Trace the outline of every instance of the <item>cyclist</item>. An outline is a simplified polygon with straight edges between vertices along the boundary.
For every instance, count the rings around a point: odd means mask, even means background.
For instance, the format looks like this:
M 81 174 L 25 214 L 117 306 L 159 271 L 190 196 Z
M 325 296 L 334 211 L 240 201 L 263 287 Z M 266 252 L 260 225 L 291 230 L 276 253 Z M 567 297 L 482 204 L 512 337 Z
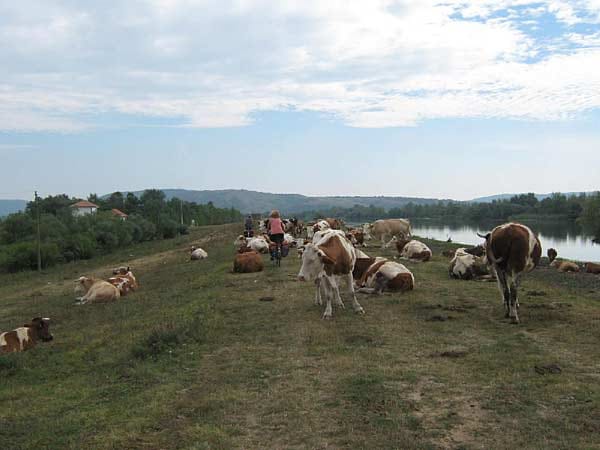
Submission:
M 277 244 L 279 251 L 284 240 L 284 226 L 282 221 L 278 210 L 273 210 L 270 215 L 267 227 L 268 227 L 268 233 L 271 240 L 272 241 Z M 273 259 L 273 256 L 270 258 Z

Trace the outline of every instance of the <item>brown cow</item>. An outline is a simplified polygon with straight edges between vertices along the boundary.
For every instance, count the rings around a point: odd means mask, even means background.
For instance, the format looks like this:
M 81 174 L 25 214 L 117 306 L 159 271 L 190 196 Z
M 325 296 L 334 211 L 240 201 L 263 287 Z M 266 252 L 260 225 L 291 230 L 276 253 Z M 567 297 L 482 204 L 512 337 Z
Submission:
M 518 305 L 517 288 L 520 276 L 532 270 L 538 265 L 541 255 L 542 249 L 540 241 L 530 229 L 524 225 L 516 223 L 506 223 L 495 228 L 485 236 L 478 235 L 486 240 L 485 245 L 487 262 L 495 273 L 503 297 L 505 309 L 505 317 L 510 317 L 512 323 L 519 323 L 518 314 Z
M 136 278 L 132 272 L 129 266 L 126 267 L 122 266 L 121 267 L 113 269 L 113 274 L 121 278 L 125 278 L 129 280 L 130 289 L 133 291 L 137 290 L 139 288 L 139 284 Z
M 259 272 L 263 270 L 264 266 L 263 261 L 261 255 L 257 252 L 253 250 L 242 253 L 236 254 L 233 265 L 233 273 L 250 273 Z
M 34 348 L 38 340 L 45 342 L 53 340 L 53 336 L 49 331 L 49 326 L 50 318 L 35 317 L 30 323 L 9 332 L 0 333 L 0 354 L 4 353 L 19 352 Z
M 584 266 L 587 273 L 600 274 L 600 264 L 590 262 L 586 262 Z
M 551 263 L 555 260 L 558 255 L 556 250 L 553 248 L 549 248 L 547 251 L 547 256 L 549 260 L 549 263 Z
M 121 295 L 118 288 L 107 281 L 106 281 L 83 276 L 75 281 L 76 283 L 75 290 L 76 294 L 83 294 L 83 296 L 78 297 L 79 304 L 84 304 L 90 302 L 104 302 L 113 301 L 119 299 Z
M 580 270 L 579 266 L 575 263 L 571 261 L 561 260 L 563 261 L 555 260 L 550 265 L 551 267 L 555 267 L 559 272 L 579 272 Z

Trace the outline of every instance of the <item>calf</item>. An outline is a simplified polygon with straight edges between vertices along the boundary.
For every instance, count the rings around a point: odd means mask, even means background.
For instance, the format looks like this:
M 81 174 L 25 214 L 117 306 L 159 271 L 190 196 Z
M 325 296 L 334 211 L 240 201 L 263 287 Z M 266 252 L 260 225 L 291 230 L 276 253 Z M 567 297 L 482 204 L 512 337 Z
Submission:
M 35 317 L 30 323 L 9 332 L 0 333 L 0 354 L 7 353 L 24 351 L 35 347 L 38 340 L 45 342 L 53 341 L 53 337 L 49 330 L 49 326 L 50 318 Z
M 261 255 L 257 252 L 253 250 L 250 251 L 236 254 L 233 265 L 233 273 L 250 273 L 259 272 L 263 270 L 264 266 Z
M 549 248 L 547 251 L 547 255 L 549 262 L 550 263 L 551 263 L 555 260 L 558 255 L 556 250 L 553 248 Z
M 518 314 L 518 305 L 517 288 L 521 275 L 531 271 L 538 265 L 541 255 L 542 249 L 540 241 L 530 229 L 524 225 L 516 223 L 506 223 L 495 228 L 485 236 L 479 235 L 485 239 L 485 248 L 487 261 L 497 278 L 499 288 L 502 294 L 505 308 L 505 317 L 510 317 L 512 323 L 519 323 Z
M 120 298 L 121 294 L 118 288 L 107 281 L 81 276 L 76 282 L 75 290 L 76 294 L 84 294 L 77 298 L 79 304 L 114 301 Z
M 598 274 L 600 274 L 600 264 L 590 262 L 586 262 L 584 266 L 587 273 Z
M 306 244 L 302 257 L 302 264 L 298 276 L 298 281 L 315 281 L 316 289 L 315 304 L 321 304 L 321 287 L 323 287 L 327 302 L 323 317 L 329 320 L 332 316 L 332 297 L 337 305 L 343 307 L 343 303 L 340 296 L 336 278 L 342 279 L 347 283 L 348 291 L 352 298 L 353 309 L 358 313 L 364 313 L 362 306 L 358 303 L 354 290 L 354 280 L 352 274 L 356 260 L 354 249 L 345 237 L 344 232 L 337 230 L 329 230 L 316 242 Z
M 197 248 L 194 246 L 191 247 L 190 259 L 193 260 L 199 260 L 206 259 L 208 256 L 207 252 L 201 248 Z

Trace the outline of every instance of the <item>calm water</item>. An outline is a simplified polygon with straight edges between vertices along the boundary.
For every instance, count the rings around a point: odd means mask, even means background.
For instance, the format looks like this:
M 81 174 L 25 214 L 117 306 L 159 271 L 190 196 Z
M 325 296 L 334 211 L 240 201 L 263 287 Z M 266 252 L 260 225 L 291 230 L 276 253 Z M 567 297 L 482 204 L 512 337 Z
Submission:
M 600 261 L 600 245 L 591 242 L 591 236 L 586 236 L 576 224 L 550 222 L 549 223 L 539 222 L 525 223 L 539 236 L 545 256 L 547 249 L 551 247 L 556 249 L 560 257 L 584 261 Z M 476 244 L 482 243 L 482 239 L 477 236 L 477 232 L 484 234 L 500 223 L 474 223 L 468 224 L 460 223 L 444 223 L 422 220 L 411 220 L 413 234 L 424 237 L 440 240 L 446 240 L 450 236 L 455 243 Z

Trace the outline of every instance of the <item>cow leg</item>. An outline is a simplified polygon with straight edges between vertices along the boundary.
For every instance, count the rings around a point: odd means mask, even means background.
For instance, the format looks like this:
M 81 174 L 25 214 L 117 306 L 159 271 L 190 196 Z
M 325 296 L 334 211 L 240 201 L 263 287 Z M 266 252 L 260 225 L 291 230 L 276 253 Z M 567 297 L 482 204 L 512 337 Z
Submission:
M 496 272 L 497 282 L 500 291 L 503 298 L 503 301 L 505 313 L 505 318 L 510 317 L 510 292 L 506 277 L 506 273 L 500 269 L 496 269 L 495 272 Z
M 339 292 L 339 287 L 334 277 L 331 277 L 330 281 L 333 289 L 333 298 L 335 305 L 341 307 L 341 308 L 345 308 L 345 306 Z
M 322 281 L 323 286 L 325 290 L 326 304 L 325 310 L 322 317 L 324 319 L 331 319 L 332 315 L 332 308 L 331 297 L 333 294 L 333 289 L 329 277 L 324 277 Z
M 316 291 L 315 296 L 315 300 L 314 304 L 317 305 L 322 305 L 321 288 L 322 279 L 319 276 L 315 281 Z
M 517 295 L 518 289 L 517 284 L 518 286 L 517 278 L 513 276 L 514 277 L 510 277 L 510 318 L 512 323 L 517 324 L 519 323 L 518 312 L 518 299 Z
M 351 294 L 352 301 L 352 305 L 355 312 L 363 314 L 365 312 L 363 308 L 358 301 L 355 294 L 354 284 L 354 280 L 351 271 L 349 274 L 345 275 L 347 286 L 348 284 L 348 289 L 350 296 Z

